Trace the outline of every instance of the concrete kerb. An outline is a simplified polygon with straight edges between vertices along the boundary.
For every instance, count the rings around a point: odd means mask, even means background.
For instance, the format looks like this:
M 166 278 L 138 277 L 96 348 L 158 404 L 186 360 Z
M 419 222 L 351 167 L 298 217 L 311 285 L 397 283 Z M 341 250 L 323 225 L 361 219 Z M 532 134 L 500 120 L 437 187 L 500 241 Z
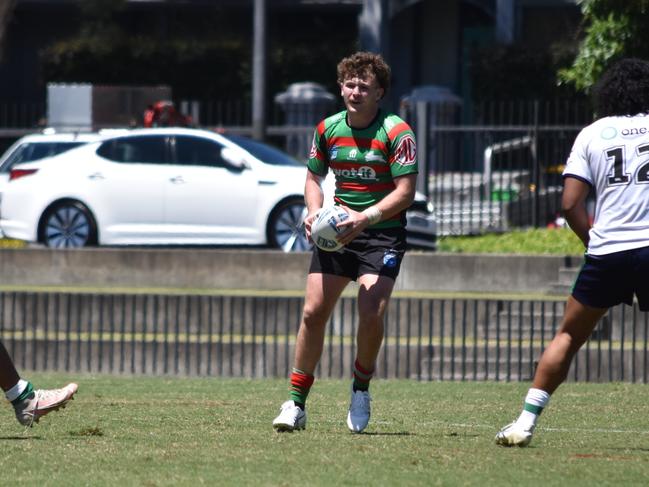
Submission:
M 297 253 L 287 254 L 277 251 L 261 249 L 161 249 L 128 248 L 98 248 L 59 250 L 40 248 L 14 249 L 0 249 L 0 277 L 3 286 L 86 286 L 98 288 L 183 288 L 216 290 L 220 289 L 284 291 L 303 291 L 311 253 Z M 582 261 L 580 256 L 546 256 L 432 253 L 412 251 L 406 254 L 394 291 L 433 292 L 509 293 L 547 293 L 557 281 L 561 269 L 577 265 Z

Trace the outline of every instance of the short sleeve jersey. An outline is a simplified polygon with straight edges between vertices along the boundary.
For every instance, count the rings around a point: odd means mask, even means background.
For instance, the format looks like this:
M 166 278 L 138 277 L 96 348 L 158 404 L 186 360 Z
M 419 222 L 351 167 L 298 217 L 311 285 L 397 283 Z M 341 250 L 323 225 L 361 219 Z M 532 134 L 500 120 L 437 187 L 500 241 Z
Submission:
M 563 173 L 563 177 L 575 177 L 587 183 L 595 190 L 596 200 L 594 220 L 589 235 L 588 253 L 594 255 L 603 255 L 620 251 L 649 246 L 649 116 L 645 115 L 605 117 L 584 128 L 577 136 Z
M 379 112 L 374 120 L 368 127 L 361 129 L 353 129 L 347 124 L 346 109 L 321 121 L 316 128 L 308 162 L 308 169 L 317 175 L 325 177 L 330 168 L 336 176 L 336 186 L 334 201 L 345 205 L 357 211 L 361 211 L 375 204 L 395 189 L 394 178 L 417 173 L 418 169 L 415 138 L 412 130 L 408 124 L 396 115 Z M 405 226 L 405 211 L 370 227 L 374 229 Z

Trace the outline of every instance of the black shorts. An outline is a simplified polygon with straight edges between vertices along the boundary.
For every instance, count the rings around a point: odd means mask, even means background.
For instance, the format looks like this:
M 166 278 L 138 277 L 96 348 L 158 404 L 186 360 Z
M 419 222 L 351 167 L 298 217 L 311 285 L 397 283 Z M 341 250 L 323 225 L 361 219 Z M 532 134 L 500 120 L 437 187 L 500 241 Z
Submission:
M 649 246 L 600 256 L 586 255 L 585 260 L 573 287 L 572 296 L 584 305 L 597 308 L 609 308 L 621 303 L 632 305 L 634 294 L 637 298 L 640 310 L 649 312 Z
M 327 252 L 314 247 L 309 273 L 320 273 L 348 277 L 355 281 L 359 276 L 367 274 L 386 276 L 396 280 L 406 248 L 406 232 L 404 228 L 391 228 L 379 230 L 365 230 L 346 246 L 335 252 Z

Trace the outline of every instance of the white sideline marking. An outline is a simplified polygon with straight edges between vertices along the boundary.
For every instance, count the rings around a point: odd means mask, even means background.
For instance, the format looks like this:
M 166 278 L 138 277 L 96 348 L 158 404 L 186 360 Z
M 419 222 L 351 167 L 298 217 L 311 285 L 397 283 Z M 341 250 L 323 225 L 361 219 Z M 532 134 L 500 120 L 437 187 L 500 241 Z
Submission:
M 598 428 L 592 429 L 570 428 L 551 428 L 541 427 L 537 429 L 540 430 L 554 432 L 574 432 L 597 433 L 603 433 L 640 434 L 646 435 L 649 434 L 649 431 L 645 430 L 630 430 L 610 429 Z
M 649 435 L 649 430 L 629 430 L 617 429 L 595 428 L 560 428 L 546 427 L 538 426 L 535 431 L 540 431 L 572 433 L 600 433 L 623 434 L 638 434 Z M 500 429 L 491 425 L 459 423 L 447 423 L 440 421 L 431 421 L 419 423 L 424 425 L 439 426 L 445 426 L 459 428 L 468 428 L 491 429 L 495 431 Z M 372 423 L 377 424 L 389 425 L 393 423 L 387 421 L 372 421 Z

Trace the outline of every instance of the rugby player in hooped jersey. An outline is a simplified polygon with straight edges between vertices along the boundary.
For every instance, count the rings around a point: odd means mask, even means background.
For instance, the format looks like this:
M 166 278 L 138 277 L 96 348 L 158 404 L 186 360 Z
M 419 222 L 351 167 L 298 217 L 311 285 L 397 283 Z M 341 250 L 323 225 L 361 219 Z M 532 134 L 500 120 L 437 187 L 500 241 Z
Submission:
M 523 410 L 515 422 L 503 428 L 496 436 L 496 443 L 505 446 L 527 446 L 530 442 L 539 416 L 552 394 L 567 376 L 573 357 L 591 334 L 598 321 L 610 307 L 623 303 L 631 305 L 635 294 L 640 310 L 649 312 L 649 191 L 649 62 L 636 59 L 624 59 L 613 65 L 595 86 L 594 97 L 596 112 L 600 118 L 580 132 L 575 141 L 564 171 L 563 210 L 570 227 L 583 242 L 587 250 L 584 262 L 568 299 L 560 329 L 540 359 L 532 384 L 525 399 Z M 585 203 L 591 187 L 596 195 L 596 207 L 592 227 Z
M 304 308 L 297 338 L 294 365 L 290 379 L 290 399 L 283 404 L 272 425 L 278 431 L 292 431 L 306 426 L 306 399 L 314 380 L 313 374 L 322 353 L 326 324 L 341 293 L 350 281 L 355 280 L 359 284 L 357 345 L 347 422 L 349 430 L 358 434 L 367 427 L 370 416 L 369 385 L 383 338 L 383 319 L 406 247 L 405 210 L 413 203 L 418 169 L 414 134 L 408 124 L 395 115 L 384 112 L 379 105 L 390 85 L 390 68 L 379 54 L 359 52 L 342 60 L 337 67 L 337 79 L 346 110 L 327 118 L 317 125 L 309 158 L 305 189 L 305 201 L 309 212 L 305 220 L 306 234 L 310 238 L 312 222 L 323 205 L 322 182 L 331 168 L 336 177 L 335 203 L 347 208 L 350 218 L 338 225 L 346 229 L 337 237 L 345 246 L 337 252 L 325 252 L 315 247 L 307 279 Z

